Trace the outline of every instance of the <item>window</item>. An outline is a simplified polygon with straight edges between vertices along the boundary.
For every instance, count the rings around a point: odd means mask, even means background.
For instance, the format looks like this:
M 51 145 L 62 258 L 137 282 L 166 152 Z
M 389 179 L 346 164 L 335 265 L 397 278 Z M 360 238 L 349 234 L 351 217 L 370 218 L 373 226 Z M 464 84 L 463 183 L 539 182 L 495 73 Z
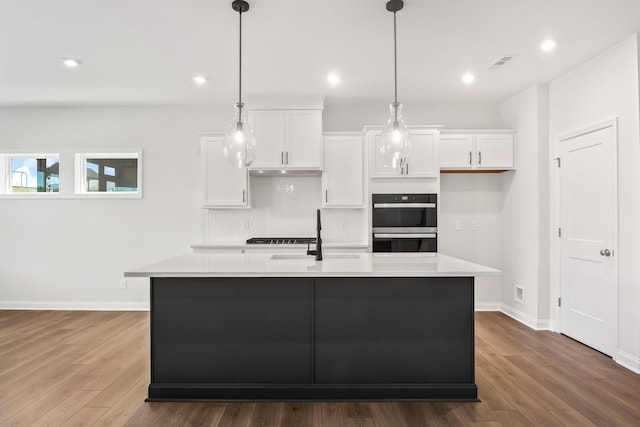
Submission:
M 141 197 L 141 180 L 140 153 L 81 153 L 76 155 L 76 193 L 87 195 L 106 195 L 112 197 Z
M 3 189 L 0 192 L 10 194 L 59 193 L 60 189 L 59 182 L 59 175 L 60 163 L 58 154 L 8 154 L 0 157 L 4 157 L 3 161 L 3 165 L 0 169 L 4 169 L 1 180 L 4 181 Z

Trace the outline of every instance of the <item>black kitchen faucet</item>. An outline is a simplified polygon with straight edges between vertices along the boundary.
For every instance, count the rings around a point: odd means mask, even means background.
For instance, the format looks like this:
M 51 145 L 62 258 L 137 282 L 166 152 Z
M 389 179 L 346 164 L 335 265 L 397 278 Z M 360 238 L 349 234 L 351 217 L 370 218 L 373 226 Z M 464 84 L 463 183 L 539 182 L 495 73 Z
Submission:
M 317 208 L 317 220 L 316 229 L 317 233 L 316 244 L 316 250 L 310 250 L 308 245 L 307 255 L 315 255 L 315 261 L 323 261 L 322 249 L 321 228 L 322 230 L 321 223 L 321 210 Z

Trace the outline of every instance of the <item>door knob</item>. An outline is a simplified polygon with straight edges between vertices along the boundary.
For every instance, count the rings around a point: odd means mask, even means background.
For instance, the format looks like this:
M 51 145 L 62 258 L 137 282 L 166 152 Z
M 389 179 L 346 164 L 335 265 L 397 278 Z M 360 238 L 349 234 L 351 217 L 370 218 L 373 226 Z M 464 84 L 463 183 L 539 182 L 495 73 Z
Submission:
M 611 255 L 611 251 L 609 249 L 605 249 L 600 251 L 600 255 L 608 257 Z

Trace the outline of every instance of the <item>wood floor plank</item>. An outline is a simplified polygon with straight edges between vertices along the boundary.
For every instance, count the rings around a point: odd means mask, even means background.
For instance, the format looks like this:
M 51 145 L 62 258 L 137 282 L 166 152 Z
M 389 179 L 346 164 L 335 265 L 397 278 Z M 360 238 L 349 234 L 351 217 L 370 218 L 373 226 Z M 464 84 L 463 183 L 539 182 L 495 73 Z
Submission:
M 129 389 L 141 381 L 149 381 L 149 374 L 147 368 L 147 362 L 144 360 L 139 360 L 102 391 L 98 391 L 93 399 L 87 402 L 86 407 L 102 407 L 111 408 L 122 397 L 121 392 Z M 88 385 L 84 387 L 88 390 Z
M 618 365 L 609 358 L 564 336 L 546 331 L 534 331 L 500 313 L 484 312 L 476 313 L 476 378 L 481 403 L 389 402 L 283 402 L 265 403 L 213 402 L 145 403 L 149 378 L 149 314 L 137 312 L 88 312 L 0 311 L 0 353 L 10 357 L 0 357 L 0 425 L 61 424 L 69 426 L 97 425 L 102 427 L 135 426 L 235 426 L 252 427 L 263 426 L 374 427 L 466 426 L 487 427 L 528 425 L 541 426 L 640 426 L 640 376 Z
M 597 426 L 579 412 L 574 410 L 572 411 L 550 411 L 553 416 L 564 426 L 571 427 L 593 427 Z
M 0 423 L 5 423 L 13 427 L 25 426 L 29 426 L 41 417 L 58 406 L 81 390 L 83 385 L 91 379 L 91 377 L 73 375 L 63 382 L 57 387 L 52 389 L 45 393 L 40 393 L 40 396 L 34 400 L 25 400 L 20 396 L 11 401 L 18 404 L 7 412 L 8 417 L 4 418 L 4 413 L 0 412 Z
M 140 381 L 127 391 L 123 389 L 123 396 L 116 404 L 106 411 L 94 425 L 98 427 L 117 427 L 125 425 L 137 410 L 141 408 L 150 408 L 150 405 L 146 405 L 144 401 L 147 395 L 148 381 L 145 379 Z
M 180 425 L 192 427 L 213 427 L 217 426 L 226 408 L 226 403 L 210 402 L 195 402 L 190 404 L 189 411 L 185 413 Z
M 347 419 L 347 403 L 339 402 L 320 402 L 313 405 L 313 426 L 327 426 L 344 427 Z
M 0 420 L 2 419 L 2 415 L 10 412 L 9 407 L 19 405 L 25 406 L 27 402 L 33 401 L 57 387 L 62 382 L 78 373 L 79 367 L 71 365 L 71 361 L 77 357 L 77 354 L 72 352 L 69 353 L 63 352 L 58 357 L 51 359 L 51 364 L 39 366 L 34 370 L 26 369 L 22 371 L 22 375 L 14 378 L 10 382 L 4 383 L 0 387 Z
M 108 408 L 94 408 L 84 407 L 79 409 L 76 413 L 61 425 L 63 427 L 84 427 L 91 426 L 96 423 L 98 419 L 104 415 Z
M 32 424 L 29 424 L 33 427 L 41 427 L 55 425 L 61 425 L 73 416 L 77 412 L 84 407 L 85 404 L 99 393 L 95 391 L 78 390 L 58 405 L 46 413 Z
M 249 424 L 250 427 L 263 427 L 280 425 L 284 410 L 284 403 L 268 403 L 260 402 L 255 405 Z
M 456 427 L 460 426 L 464 426 L 465 422 L 456 409 L 459 404 L 449 403 L 432 403 L 428 404 L 425 404 L 425 409 L 427 414 L 428 424 L 430 426 L 452 426 Z
M 228 403 L 223 414 L 218 423 L 217 427 L 245 427 L 249 425 L 255 408 L 256 403 L 232 402 L 233 403 Z
M 280 425 L 284 427 L 296 427 L 313 426 L 313 403 L 289 402 L 284 403 L 282 420 Z

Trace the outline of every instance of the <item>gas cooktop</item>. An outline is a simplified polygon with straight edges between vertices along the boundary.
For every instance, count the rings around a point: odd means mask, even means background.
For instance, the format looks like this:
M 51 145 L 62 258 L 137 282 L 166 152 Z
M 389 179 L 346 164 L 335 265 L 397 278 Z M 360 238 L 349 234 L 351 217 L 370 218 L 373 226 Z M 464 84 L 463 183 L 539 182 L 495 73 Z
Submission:
M 263 237 L 261 238 L 251 238 L 246 241 L 247 244 L 312 244 L 316 242 L 316 238 L 306 238 L 284 237 Z

